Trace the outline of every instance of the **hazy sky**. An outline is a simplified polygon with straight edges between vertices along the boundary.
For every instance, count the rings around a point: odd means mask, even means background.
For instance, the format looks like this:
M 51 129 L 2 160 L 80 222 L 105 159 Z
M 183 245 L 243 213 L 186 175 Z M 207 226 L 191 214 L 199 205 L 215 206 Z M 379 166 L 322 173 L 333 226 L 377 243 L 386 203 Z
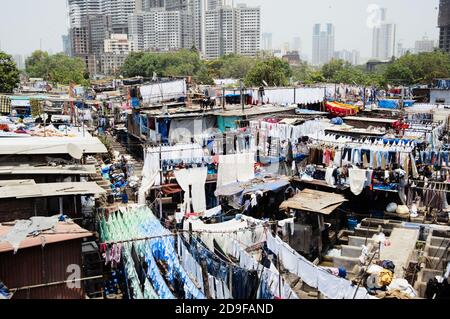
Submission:
M 246 3 L 250 5 L 260 5 L 262 12 L 262 31 L 273 33 L 274 47 L 281 47 L 286 42 L 292 42 L 293 37 L 300 36 L 302 43 L 302 52 L 311 55 L 313 23 L 334 23 L 336 31 L 336 50 L 349 49 L 358 49 L 363 57 L 370 57 L 372 33 L 367 24 L 370 15 L 367 11 L 369 5 L 374 4 L 388 9 L 388 20 L 397 23 L 397 40 L 403 42 L 404 46 L 408 48 L 413 47 L 415 40 L 420 39 L 426 34 L 434 40 L 438 40 L 437 17 L 439 0 L 235 0 L 235 3 Z M 39 47 L 42 40 L 42 49 L 57 52 L 62 50 L 62 35 L 67 33 L 68 23 L 66 4 L 66 0 L 1 0 L 2 8 L 0 23 L 0 45 L 1 49 L 11 54 L 28 54 Z

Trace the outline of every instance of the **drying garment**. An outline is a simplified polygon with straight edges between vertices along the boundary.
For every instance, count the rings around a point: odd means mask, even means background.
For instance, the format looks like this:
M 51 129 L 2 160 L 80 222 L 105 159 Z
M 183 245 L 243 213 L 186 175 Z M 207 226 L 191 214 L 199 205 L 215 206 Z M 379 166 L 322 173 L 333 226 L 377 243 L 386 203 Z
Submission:
M 219 156 L 218 174 L 217 181 L 217 188 L 226 185 L 234 183 L 238 181 L 243 182 L 253 179 L 255 177 L 254 172 L 254 153 L 242 153 L 244 154 L 239 154 L 223 155 Z
M 356 195 L 360 195 L 362 192 L 364 188 L 367 179 L 366 174 L 367 174 L 366 170 L 356 169 L 349 169 L 349 178 L 350 188 L 353 194 Z
M 237 182 L 237 166 L 235 153 L 231 155 L 223 155 L 219 156 L 218 172 L 217 181 L 217 188 L 221 187 L 221 186 Z
M 335 168 L 333 167 L 328 167 L 326 170 L 325 180 L 329 186 L 335 186 L 336 181 L 333 175 Z
M 154 186 L 158 177 L 160 169 L 160 165 L 159 154 L 155 153 L 147 153 L 142 171 L 143 175 L 141 185 L 138 194 L 138 204 L 143 205 L 145 204 L 146 195 L 150 188 Z
M 199 167 L 201 168 L 196 168 L 179 170 L 174 173 L 178 183 L 184 192 L 184 200 L 183 205 L 185 209 L 185 213 L 187 214 L 191 213 L 191 208 L 190 210 L 191 203 L 195 213 L 205 212 L 206 208 L 206 203 L 205 186 L 207 175 L 207 167 Z M 192 194 L 192 199 L 191 196 L 191 192 Z
M 241 154 L 235 154 L 236 158 L 237 168 L 236 166 L 237 172 L 237 181 L 240 182 L 245 182 L 254 178 L 255 177 L 254 168 L 255 161 L 254 158 L 254 153 L 243 153 Z
M 30 235 L 36 236 L 45 231 L 54 229 L 54 228 L 58 222 L 59 215 L 48 217 L 36 216 L 32 217 L 28 220 L 17 220 L 13 228 L 3 236 L 0 237 L 0 243 L 7 242 L 14 248 L 14 254 L 16 254 L 19 249 L 21 242 L 26 239 Z
M 267 245 L 268 249 L 280 258 L 280 262 L 292 273 L 295 274 L 302 279 L 305 283 L 311 287 L 316 288 L 329 299 L 370 299 L 372 298 L 364 287 L 358 287 L 348 280 L 334 276 L 327 271 L 315 265 L 292 249 L 288 244 L 284 242 L 278 237 L 273 237 L 271 233 L 267 233 Z

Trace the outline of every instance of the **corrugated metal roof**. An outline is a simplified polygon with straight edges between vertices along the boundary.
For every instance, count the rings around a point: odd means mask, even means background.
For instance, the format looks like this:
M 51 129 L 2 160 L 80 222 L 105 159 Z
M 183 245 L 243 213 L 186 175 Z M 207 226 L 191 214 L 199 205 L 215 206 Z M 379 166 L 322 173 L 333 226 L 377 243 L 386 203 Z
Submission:
M 69 183 L 47 183 L 31 185 L 21 185 L 0 187 L 0 198 L 22 198 L 45 197 L 59 196 L 80 195 L 97 195 L 104 194 L 107 192 L 94 182 L 73 182 Z
M 55 166 L 57 167 L 49 166 L 41 166 L 21 165 L 17 165 L 13 166 L 10 165 L 6 166 L 0 166 L 0 174 L 24 175 L 25 174 L 35 175 L 48 174 L 76 175 L 87 175 L 96 173 L 96 169 L 94 165 L 81 165 Z
M 12 138 L 0 138 L 0 155 L 14 155 L 19 154 L 23 155 L 36 154 L 69 154 L 68 145 L 73 144 L 82 150 L 84 154 L 94 154 L 107 153 L 107 150 L 103 143 L 96 137 L 40 137 L 32 136 L 34 137 Z
M 82 228 L 78 225 L 74 223 L 58 222 L 55 226 L 53 230 L 45 231 L 37 236 L 32 237 L 28 237 L 22 241 L 20 245 L 19 250 L 28 248 L 36 246 L 40 246 L 60 242 L 84 238 L 92 236 L 92 233 Z M 14 250 L 12 246 L 9 242 L 0 242 L 0 253 L 10 252 Z M 5 235 L 12 230 L 13 226 L 0 225 L 0 238 Z M 81 245 L 80 248 L 81 251 Z
M 28 185 L 34 185 L 36 184 L 34 180 L 30 179 L 25 179 L 27 180 L 4 180 L 0 181 L 0 187 L 11 186 Z

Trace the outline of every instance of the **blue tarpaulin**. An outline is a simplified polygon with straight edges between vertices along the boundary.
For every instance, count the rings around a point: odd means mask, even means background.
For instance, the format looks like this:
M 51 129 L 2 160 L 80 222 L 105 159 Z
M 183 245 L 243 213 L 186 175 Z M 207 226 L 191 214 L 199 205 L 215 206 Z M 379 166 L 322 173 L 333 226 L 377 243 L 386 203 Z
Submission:
M 241 117 L 237 116 L 228 117 L 218 116 L 217 119 L 217 125 L 221 132 L 225 132 L 227 129 L 231 129 L 232 130 L 237 128 L 236 121 L 241 120 Z
M 391 109 L 398 109 L 400 100 L 394 99 L 385 99 L 379 101 L 378 105 L 380 108 Z M 416 102 L 413 100 L 404 100 L 404 104 L 403 102 L 404 107 L 411 107 Z

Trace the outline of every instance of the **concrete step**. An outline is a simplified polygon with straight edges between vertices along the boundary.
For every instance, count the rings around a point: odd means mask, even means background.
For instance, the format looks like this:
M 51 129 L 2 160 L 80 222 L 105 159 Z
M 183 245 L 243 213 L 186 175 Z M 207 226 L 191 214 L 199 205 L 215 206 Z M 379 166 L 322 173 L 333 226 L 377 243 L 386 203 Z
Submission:
M 366 237 L 352 236 L 347 237 L 349 238 L 348 246 L 352 246 L 361 247 L 362 245 L 366 245 Z M 374 243 L 374 239 L 373 241 L 370 237 L 368 238 L 367 239 L 367 245 L 372 244 Z
M 341 246 L 341 255 L 342 257 L 346 257 L 357 258 L 361 256 L 362 251 L 362 247 L 350 246 L 345 245 Z
M 358 258 L 346 257 L 341 256 L 339 257 L 333 257 L 333 261 L 334 267 L 340 268 L 338 267 L 344 267 L 346 270 L 351 272 L 355 266 L 360 265 L 360 262 Z

